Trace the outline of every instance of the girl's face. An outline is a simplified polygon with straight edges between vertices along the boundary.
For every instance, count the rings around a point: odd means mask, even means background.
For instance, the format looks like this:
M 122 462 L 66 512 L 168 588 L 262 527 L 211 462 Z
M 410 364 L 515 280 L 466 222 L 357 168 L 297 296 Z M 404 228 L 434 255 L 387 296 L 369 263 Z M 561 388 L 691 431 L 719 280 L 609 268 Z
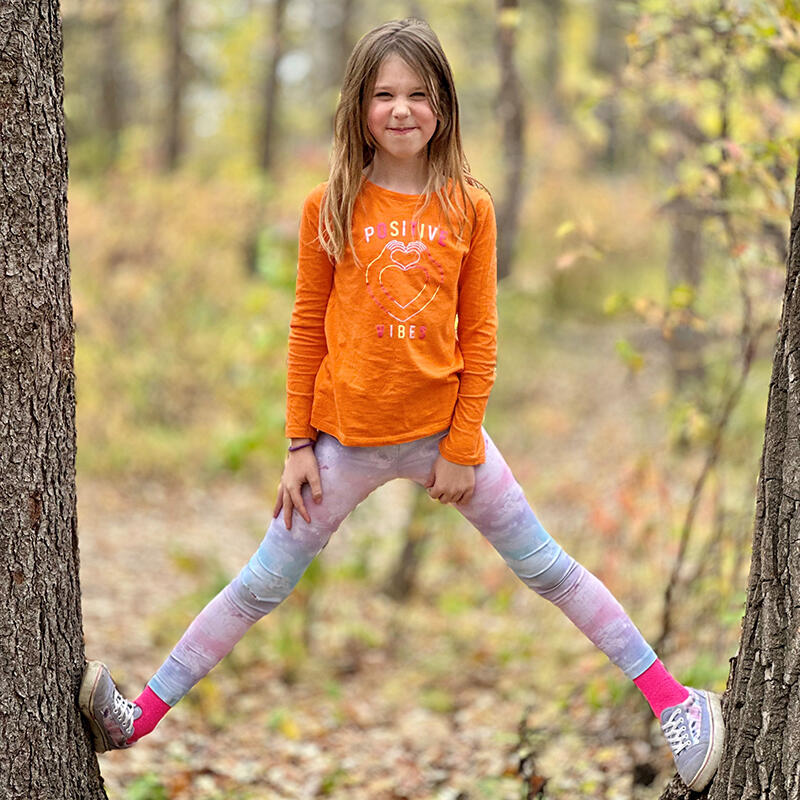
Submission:
M 420 76 L 408 66 L 406 62 L 396 54 L 390 54 L 380 65 L 372 95 L 369 101 L 367 120 L 369 130 L 376 141 L 380 151 L 399 160 L 409 160 L 426 156 L 426 146 L 436 130 L 437 119 L 431 107 L 428 92 Z

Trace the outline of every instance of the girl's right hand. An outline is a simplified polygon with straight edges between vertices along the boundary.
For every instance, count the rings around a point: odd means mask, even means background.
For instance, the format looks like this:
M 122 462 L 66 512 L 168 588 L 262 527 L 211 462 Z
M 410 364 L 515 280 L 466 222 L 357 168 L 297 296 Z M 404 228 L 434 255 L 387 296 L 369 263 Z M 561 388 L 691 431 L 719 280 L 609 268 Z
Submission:
M 303 448 L 288 454 L 278 490 L 277 499 L 272 517 L 277 519 L 282 507 L 284 512 L 284 520 L 286 528 L 290 531 L 292 522 L 292 512 L 295 507 L 307 523 L 311 523 L 311 518 L 304 504 L 301 491 L 304 484 L 308 483 L 311 489 L 314 502 L 318 504 L 322 499 L 322 492 L 319 468 L 312 446 Z

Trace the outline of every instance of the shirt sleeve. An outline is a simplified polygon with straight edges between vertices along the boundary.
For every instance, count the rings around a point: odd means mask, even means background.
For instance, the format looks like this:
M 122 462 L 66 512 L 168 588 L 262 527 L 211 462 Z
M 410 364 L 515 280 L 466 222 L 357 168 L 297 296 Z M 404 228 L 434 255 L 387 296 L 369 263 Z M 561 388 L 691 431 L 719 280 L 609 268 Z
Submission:
M 322 192 L 318 186 L 305 200 L 301 218 L 298 246 L 298 263 L 295 300 L 290 323 L 287 364 L 287 397 L 285 435 L 290 438 L 308 437 L 316 440 L 317 432 L 310 423 L 316 377 L 322 362 L 328 351 L 325 333 L 325 316 L 333 281 L 334 264 L 318 241 L 318 222 Z
M 469 249 L 463 261 L 459 279 L 458 314 L 457 334 L 464 365 L 460 376 L 460 384 L 449 433 L 439 443 L 440 452 L 448 461 L 466 465 L 476 465 L 485 462 L 485 453 L 482 426 L 486 406 L 496 375 L 497 323 L 496 285 L 497 277 L 496 238 L 497 234 L 494 208 L 490 198 L 486 197 L 484 202 L 476 203 L 477 218 Z

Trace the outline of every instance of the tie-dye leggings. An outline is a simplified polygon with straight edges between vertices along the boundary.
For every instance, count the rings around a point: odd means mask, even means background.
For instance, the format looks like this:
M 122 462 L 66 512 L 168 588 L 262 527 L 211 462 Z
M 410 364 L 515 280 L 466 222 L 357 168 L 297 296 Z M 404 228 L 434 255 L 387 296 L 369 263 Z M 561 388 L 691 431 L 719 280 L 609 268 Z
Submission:
M 166 703 L 173 706 L 233 648 L 249 627 L 283 601 L 347 515 L 377 487 L 394 478 L 408 478 L 424 486 L 438 455 L 438 443 L 447 431 L 406 443 L 376 447 L 346 447 L 331 435 L 321 433 L 315 446 L 324 496 L 320 505 L 312 502 L 308 485 L 303 486 L 303 498 L 312 520 L 307 524 L 295 510 L 291 532 L 285 526 L 282 513 L 272 521 L 260 546 L 242 570 L 197 616 L 148 685 Z M 496 446 L 484 430 L 486 461 L 475 468 L 475 488 L 471 502 L 454 506 L 485 536 L 519 578 L 532 589 L 559 607 L 569 619 L 632 680 L 654 663 L 656 655 L 604 584 L 568 555 L 542 527 Z

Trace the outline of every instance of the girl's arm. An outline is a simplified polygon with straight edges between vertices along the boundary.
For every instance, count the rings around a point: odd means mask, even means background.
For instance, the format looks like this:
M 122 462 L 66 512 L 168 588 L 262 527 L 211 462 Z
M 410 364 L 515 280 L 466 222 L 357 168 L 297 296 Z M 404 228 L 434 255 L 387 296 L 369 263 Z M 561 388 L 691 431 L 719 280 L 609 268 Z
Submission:
M 319 244 L 317 231 L 320 202 L 324 188 L 322 183 L 310 193 L 304 202 L 299 232 L 297 277 L 294 308 L 291 315 L 287 364 L 287 395 L 285 435 L 292 439 L 292 446 L 317 439 L 317 431 L 310 425 L 314 385 L 319 368 L 327 352 L 324 324 L 325 315 L 333 281 L 333 263 Z M 318 466 L 312 447 L 307 447 L 289 453 L 278 490 L 274 513 L 276 518 L 283 509 L 285 526 L 291 530 L 293 512 L 295 508 L 307 522 L 312 521 L 303 501 L 301 491 L 305 482 L 310 485 L 314 502 L 321 503 L 322 495 Z
M 317 433 L 310 423 L 314 384 L 321 363 L 327 352 L 324 325 L 325 315 L 333 281 L 333 263 L 319 244 L 317 230 L 320 204 L 324 183 L 310 193 L 304 202 L 299 234 L 298 253 L 298 266 L 295 299 L 290 325 L 288 352 L 286 427 L 286 437 L 316 439 Z
M 488 399 L 495 380 L 497 341 L 496 272 L 496 224 L 493 204 L 487 194 L 479 198 L 477 205 L 477 218 L 471 241 L 470 249 L 463 262 L 459 279 L 458 312 L 458 340 L 464 363 L 460 378 L 459 390 L 449 433 L 439 444 L 440 452 L 445 459 L 456 464 L 475 465 L 485 461 L 484 442 L 481 428 Z

